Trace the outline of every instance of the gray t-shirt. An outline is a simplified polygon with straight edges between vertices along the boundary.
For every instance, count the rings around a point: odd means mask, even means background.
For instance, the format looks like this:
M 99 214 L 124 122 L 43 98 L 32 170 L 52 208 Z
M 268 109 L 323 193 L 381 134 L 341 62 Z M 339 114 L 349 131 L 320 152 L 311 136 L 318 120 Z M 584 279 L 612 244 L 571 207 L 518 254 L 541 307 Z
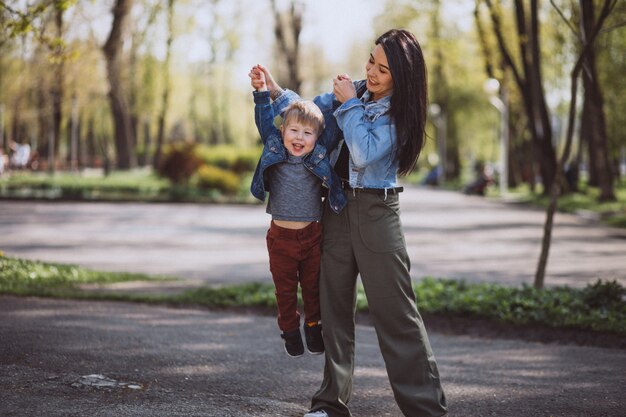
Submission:
M 269 190 L 269 197 L 266 212 L 272 215 L 272 219 L 290 221 L 319 221 L 321 217 L 322 206 L 321 202 L 322 194 L 322 181 L 305 167 L 301 158 L 288 154 L 288 160 L 273 166 L 268 170 Z

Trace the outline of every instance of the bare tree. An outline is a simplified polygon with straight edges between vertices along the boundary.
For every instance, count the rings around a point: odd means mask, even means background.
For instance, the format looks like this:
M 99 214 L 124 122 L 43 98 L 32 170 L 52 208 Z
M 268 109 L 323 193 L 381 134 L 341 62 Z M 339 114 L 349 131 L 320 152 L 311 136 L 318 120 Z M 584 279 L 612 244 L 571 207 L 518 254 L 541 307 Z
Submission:
M 158 125 L 156 149 L 153 161 L 153 165 L 155 169 L 158 168 L 161 160 L 162 150 L 164 139 L 165 122 L 169 105 L 169 101 L 171 86 L 170 75 L 171 45 L 173 41 L 173 27 L 174 5 L 174 0 L 168 0 L 167 13 L 167 24 L 168 36 L 166 42 L 166 56 L 163 65 L 163 73 L 164 81 L 161 104 L 161 109 L 158 118 Z
M 139 141 L 140 131 L 139 123 L 141 118 L 146 124 L 150 117 L 141 114 L 143 109 L 140 103 L 140 86 L 144 93 L 151 88 L 148 85 L 140 85 L 138 72 L 140 67 L 139 62 L 139 48 L 145 41 L 149 30 L 154 24 L 159 13 L 162 8 L 161 2 L 158 1 L 153 4 L 143 3 L 148 10 L 144 25 L 138 29 L 135 26 L 131 36 L 131 44 L 129 61 L 130 79 L 130 87 L 129 104 L 131 116 L 131 123 L 134 142 L 134 146 L 137 147 Z M 144 147 L 142 157 L 137 161 L 140 166 L 149 164 L 150 138 L 149 134 L 144 136 Z
M 581 134 L 585 136 L 585 140 L 588 146 L 590 176 L 591 184 L 597 186 L 600 190 L 599 201 L 615 201 L 614 182 L 614 175 L 609 155 L 609 151 L 603 95 L 599 81 L 596 60 L 596 52 L 592 43 L 584 59 L 582 75 L 584 90 L 584 100 L 581 124 Z M 584 45 L 586 39 L 593 33 L 595 22 L 593 1 L 580 1 L 580 33 Z
M 557 164 L 556 175 L 560 178 L 563 174 L 563 166 L 569 158 L 573 138 L 576 115 L 576 109 L 578 78 L 586 63 L 588 55 L 592 50 L 594 42 L 606 19 L 617 4 L 618 0 L 604 0 L 599 16 L 597 21 L 589 22 L 587 28 L 582 31 L 580 39 L 582 46 L 580 54 L 571 73 L 571 96 L 565 147 L 562 155 Z M 546 218 L 544 226 L 544 234 L 542 242 L 542 247 L 535 276 L 534 287 L 539 289 L 543 288 L 545 279 L 545 274 L 551 241 L 554 214 L 557 207 L 558 198 L 561 192 L 561 182 L 558 178 L 553 182 L 550 194 L 550 203 L 546 212 Z M 584 7 L 583 3 L 587 2 L 587 0 L 580 0 L 581 7 Z M 563 15 L 553 1 L 551 1 L 554 7 Z
M 122 78 L 122 49 L 124 40 L 126 24 L 132 4 L 132 0 L 116 0 L 113 10 L 113 20 L 111 30 L 103 49 L 106 60 L 107 73 L 110 87 L 109 96 L 115 129 L 115 144 L 117 164 L 118 169 L 130 169 L 136 165 L 136 159 L 133 144 L 131 120 L 128 105 L 124 93 L 124 88 Z
M 437 137 L 444 142 L 439 144 L 440 150 L 440 157 L 446 159 L 441 161 L 441 167 L 446 170 L 443 173 L 445 180 L 456 179 L 460 176 L 461 166 L 456 123 L 454 117 L 454 107 L 450 101 L 450 88 L 447 76 L 445 70 L 444 40 L 441 34 L 442 29 L 441 16 L 441 4 L 440 0 L 433 0 L 433 10 L 431 16 L 431 26 L 433 40 L 434 58 L 432 62 L 432 101 L 439 106 L 439 113 L 435 117 L 439 119 L 439 122 L 435 123 L 437 130 L 442 129 L 443 132 L 438 133 Z
M 519 60 L 521 64 L 517 65 L 505 41 L 502 25 L 502 11 L 500 6 L 491 0 L 485 0 L 491 18 L 493 31 L 496 37 L 499 49 L 506 66 L 511 72 L 522 97 L 534 148 L 535 159 L 538 163 L 545 195 L 549 193 L 556 173 L 556 154 L 552 142 L 552 134 L 548 111 L 544 94 L 541 73 L 541 62 L 538 0 L 532 0 L 528 3 L 521 0 L 514 0 L 517 37 L 517 43 L 520 54 Z M 529 4 L 528 8 L 524 4 Z
M 52 109 L 52 137 L 54 145 L 52 152 L 52 161 L 55 161 L 58 156 L 61 136 L 61 125 L 63 117 L 63 112 L 62 105 L 64 97 L 64 64 L 65 60 L 63 57 L 64 49 L 64 45 L 62 41 L 63 35 L 63 18 L 65 7 L 61 2 L 54 2 L 54 19 L 56 31 L 56 35 L 58 40 L 53 50 L 54 79 L 51 87 Z M 55 168 L 54 163 L 48 168 L 53 172 Z
M 300 88 L 302 81 L 299 74 L 299 38 L 302 28 L 303 4 L 295 0 L 291 0 L 289 10 L 285 13 L 281 13 L 278 9 L 275 0 L 270 0 L 274 16 L 274 31 L 275 37 L 279 51 L 284 57 L 287 63 L 288 79 L 282 82 L 283 86 L 293 91 L 300 92 Z

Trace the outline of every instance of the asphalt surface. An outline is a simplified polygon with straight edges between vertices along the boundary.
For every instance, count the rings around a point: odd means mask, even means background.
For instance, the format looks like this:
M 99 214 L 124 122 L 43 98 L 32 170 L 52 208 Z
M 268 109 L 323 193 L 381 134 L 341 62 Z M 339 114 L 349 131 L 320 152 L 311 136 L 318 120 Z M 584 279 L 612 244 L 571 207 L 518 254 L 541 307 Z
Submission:
M 192 309 L 178 309 L 127 303 L 72 301 L 29 298 L 0 297 L 0 416 L 109 416 L 113 417 L 174 416 L 219 416 L 296 417 L 305 414 L 311 397 L 321 382 L 324 357 L 309 355 L 296 359 L 287 357 L 282 349 L 274 318 Z M 622 417 L 626 408 L 624 377 L 626 373 L 626 352 L 622 350 L 445 335 L 431 332 L 430 336 L 449 403 L 449 416 L 548 417 Z M 373 327 L 358 325 L 357 332 L 355 384 L 351 407 L 354 417 L 401 416 L 392 397 Z M 137 390 L 127 386 L 99 388 L 81 383 L 83 376 L 100 374 L 120 383 L 133 384 Z
M 293 360 L 284 354 L 274 318 L 201 309 L 157 307 L 130 303 L 74 301 L 0 296 L 0 416 L 302 416 L 321 380 L 324 357 L 307 355 Z M 0 249 L 10 256 L 73 263 L 101 269 L 178 275 L 187 279 L 185 286 L 269 280 L 264 238 L 268 220 L 262 206 L 214 206 L 210 205 L 0 202 Z M 626 350 L 556 343 L 538 343 L 512 339 L 429 332 L 450 406 L 450 416 L 555 417 L 622 417 L 626 408 Z M 542 230 L 544 212 L 443 191 L 410 188 L 402 196 L 402 217 L 415 279 L 428 275 L 515 284 L 532 282 Z M 546 283 L 582 286 L 599 278 L 626 282 L 626 234 L 620 230 L 603 227 L 578 216 L 557 215 Z M 358 325 L 354 395 L 350 404 L 355 417 L 400 416 L 391 393 L 373 327 Z
M 262 205 L 128 204 L 90 203 L 46 203 L 1 201 L 0 206 L 0 248 L 9 256 L 77 264 L 102 270 L 146 272 L 152 274 L 168 274 L 186 278 L 191 285 L 260 281 L 271 282 L 264 236 L 270 221 Z M 544 212 L 513 204 L 507 204 L 453 192 L 407 186 L 401 197 L 401 216 L 412 266 L 411 275 L 416 279 L 427 276 L 494 282 L 516 285 L 533 282 L 543 233 Z M 598 279 L 617 280 L 626 286 L 626 230 L 604 227 L 579 216 L 557 213 L 545 284 L 581 287 Z

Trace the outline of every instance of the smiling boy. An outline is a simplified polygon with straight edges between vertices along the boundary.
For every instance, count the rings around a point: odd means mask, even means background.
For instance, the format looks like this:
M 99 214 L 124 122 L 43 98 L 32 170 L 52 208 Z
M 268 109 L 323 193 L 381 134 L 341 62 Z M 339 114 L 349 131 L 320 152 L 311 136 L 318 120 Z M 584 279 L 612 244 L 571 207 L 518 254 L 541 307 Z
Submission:
M 251 184 L 251 193 L 261 201 L 265 201 L 265 192 L 270 191 L 266 210 L 273 218 L 266 237 L 269 256 L 269 263 L 275 288 L 278 310 L 278 324 L 287 354 L 293 357 L 302 356 L 304 349 L 300 329 L 300 314 L 297 307 L 298 283 L 301 287 L 305 319 L 304 330 L 307 348 L 312 355 L 324 353 L 318 286 L 320 265 L 322 229 L 321 224 L 323 187 L 340 187 L 340 181 L 328 161 L 326 148 L 317 141 L 325 126 L 324 115 L 312 101 L 300 100 L 288 105 L 283 114 L 283 122 L 278 130 L 273 124 L 274 116 L 263 72 L 255 66 L 250 73 L 255 104 L 255 119 L 264 147 Z M 332 205 L 339 210 L 346 204 L 344 194 L 334 189 Z

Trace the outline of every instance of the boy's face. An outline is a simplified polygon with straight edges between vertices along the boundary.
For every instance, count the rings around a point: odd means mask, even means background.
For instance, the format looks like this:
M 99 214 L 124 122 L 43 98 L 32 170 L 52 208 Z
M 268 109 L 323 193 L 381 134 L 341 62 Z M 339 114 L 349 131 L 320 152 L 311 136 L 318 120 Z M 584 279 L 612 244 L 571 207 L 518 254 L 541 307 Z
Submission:
M 283 144 L 290 154 L 294 156 L 303 156 L 311 152 L 315 145 L 318 136 L 318 132 L 313 126 L 301 123 L 295 120 L 289 120 L 280 127 L 283 139 Z

